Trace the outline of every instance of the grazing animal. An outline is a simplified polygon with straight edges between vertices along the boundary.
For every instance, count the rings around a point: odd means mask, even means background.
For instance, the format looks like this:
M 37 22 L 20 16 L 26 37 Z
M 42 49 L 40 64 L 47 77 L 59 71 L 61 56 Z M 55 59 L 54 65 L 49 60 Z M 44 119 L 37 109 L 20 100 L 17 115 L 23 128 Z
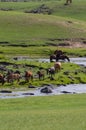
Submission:
M 37 70 L 37 74 L 39 78 L 39 80 L 43 79 L 43 81 L 45 76 L 44 71 L 39 70 L 38 72 Z
M 53 75 L 55 75 L 55 68 L 53 67 L 46 69 L 47 70 L 47 74 L 49 74 L 51 79 L 53 78 Z
M 69 63 L 70 61 L 70 60 L 68 56 L 64 55 L 59 55 L 61 56 L 56 55 L 56 61 L 59 61 L 61 58 L 61 60 L 65 60 L 66 59 Z
M 29 80 L 33 81 L 33 73 L 30 71 L 25 71 L 25 81 L 28 82 L 29 82 Z
M 9 83 L 10 82 L 14 82 L 12 81 L 17 80 L 18 83 L 20 80 L 20 76 L 21 78 L 20 74 L 16 73 L 11 73 L 7 75 L 7 82 Z
M 50 62 L 54 61 L 53 60 L 53 59 L 57 61 L 61 60 L 65 60 L 66 59 L 69 63 L 70 60 L 68 56 L 64 55 L 59 55 L 61 56 L 55 55 L 50 55 Z
M 54 64 L 55 72 L 58 72 L 61 68 L 61 62 L 55 62 Z
M 0 84 L 1 82 L 3 86 L 5 82 L 4 75 L 0 73 Z

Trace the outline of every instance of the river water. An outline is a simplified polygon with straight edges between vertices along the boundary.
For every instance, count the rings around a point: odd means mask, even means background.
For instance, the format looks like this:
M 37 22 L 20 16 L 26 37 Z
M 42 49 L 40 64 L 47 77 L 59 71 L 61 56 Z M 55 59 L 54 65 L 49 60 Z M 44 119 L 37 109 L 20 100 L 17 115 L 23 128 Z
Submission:
M 86 93 L 86 84 L 69 84 L 71 85 L 63 86 L 57 86 L 59 87 L 55 86 L 56 87 L 52 89 L 52 93 L 47 93 L 49 94 L 43 93 L 41 93 L 40 88 L 36 88 L 35 90 L 19 91 L 14 91 L 11 93 L 0 93 L 0 97 L 1 99 L 12 98 L 19 98 L 23 97 L 36 96 L 45 96 L 54 95 L 69 94 L 75 94 Z
M 27 60 L 31 61 L 35 60 L 33 61 L 44 62 L 49 62 L 51 61 L 47 58 L 42 58 L 36 59 L 32 59 L 28 57 L 24 57 L 20 56 L 21 57 L 17 57 L 17 60 Z M 86 67 L 86 57 L 81 57 L 83 58 L 80 57 L 78 58 L 70 58 L 70 61 L 77 64 L 81 65 L 85 65 Z
M 56 95 L 65 94 L 63 93 L 68 94 L 75 94 L 86 93 L 86 84 L 69 84 L 71 85 L 62 86 L 64 85 L 58 86 L 54 86 L 53 90 L 52 88 L 52 93 L 48 94 L 41 93 L 40 88 L 37 88 L 33 90 L 21 91 L 12 91 L 12 93 L 0 93 L 0 97 L 1 99 L 12 98 L 19 98 L 23 97 L 36 96 L 43 96 L 52 95 Z M 83 58 L 70 58 L 70 60 L 72 63 L 76 63 L 77 64 L 86 66 L 86 58 L 85 57 Z M 49 62 L 49 59 L 35 59 L 36 61 L 41 62 Z
M 86 66 L 86 58 L 84 57 L 82 58 L 70 58 L 70 60 L 72 63 L 76 63 L 77 64 Z M 50 60 L 48 59 L 38 59 L 39 62 L 50 62 Z

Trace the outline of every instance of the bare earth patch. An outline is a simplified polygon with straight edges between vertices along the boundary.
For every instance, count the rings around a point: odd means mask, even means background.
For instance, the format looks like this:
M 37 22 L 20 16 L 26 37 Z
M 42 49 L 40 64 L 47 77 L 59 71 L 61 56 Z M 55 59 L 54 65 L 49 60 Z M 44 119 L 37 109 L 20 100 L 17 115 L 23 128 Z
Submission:
M 68 46 L 69 48 L 86 48 L 86 44 L 84 44 L 80 42 L 71 42 L 71 41 L 67 41 L 69 43 L 69 46 Z M 66 47 L 67 47 L 67 46 Z
M 63 40 L 59 39 L 62 43 L 58 43 L 60 44 L 57 46 L 62 46 L 70 48 L 86 48 L 86 39 L 80 38 L 81 39 L 74 38 L 76 39 L 61 39 Z

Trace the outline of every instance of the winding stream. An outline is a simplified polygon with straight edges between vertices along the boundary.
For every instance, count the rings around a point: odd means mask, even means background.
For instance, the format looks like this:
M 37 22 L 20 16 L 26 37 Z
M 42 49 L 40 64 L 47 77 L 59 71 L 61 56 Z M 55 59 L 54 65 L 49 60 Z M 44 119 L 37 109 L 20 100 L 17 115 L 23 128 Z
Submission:
M 19 98 L 23 97 L 36 96 L 43 96 L 52 95 L 56 95 L 65 94 L 63 93 L 67 94 L 71 93 L 69 94 L 75 94 L 75 93 L 79 94 L 82 93 L 86 93 L 86 84 L 69 84 L 71 85 L 62 86 L 62 85 L 58 87 L 57 86 L 52 89 L 52 93 L 47 94 L 43 93 L 40 92 L 40 88 L 36 88 L 35 90 L 19 91 L 13 91 L 10 93 L 4 93 L 0 92 L 0 97 L 1 99 L 12 98 Z M 70 58 L 71 62 L 74 63 L 81 65 L 82 65 L 86 66 L 86 58 L 85 57 L 83 58 Z M 41 62 L 49 62 L 49 59 L 35 59 L 36 61 Z M 28 59 L 23 59 L 26 60 Z M 20 58 L 19 60 L 21 60 Z

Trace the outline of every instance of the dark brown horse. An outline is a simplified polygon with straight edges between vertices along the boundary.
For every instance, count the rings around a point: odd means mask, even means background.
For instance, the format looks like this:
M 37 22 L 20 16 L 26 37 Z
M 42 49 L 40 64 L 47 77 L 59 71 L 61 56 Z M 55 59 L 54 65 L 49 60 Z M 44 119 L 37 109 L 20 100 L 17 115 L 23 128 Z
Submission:
M 70 61 L 69 57 L 63 54 L 63 55 L 58 56 L 57 54 L 56 57 L 56 61 L 63 60 L 67 60 L 69 63 Z
M 61 60 L 67 60 L 69 63 L 70 60 L 68 56 L 64 55 L 59 55 L 61 56 L 55 55 L 50 55 L 50 62 L 52 62 L 54 60 L 58 61 Z
M 25 76 L 25 81 L 28 82 L 31 80 L 32 82 L 33 80 L 33 73 L 30 71 L 25 71 L 25 75 L 24 78 Z
M 43 81 L 45 76 L 44 71 L 40 70 L 38 71 L 37 72 L 37 73 L 39 80 L 43 79 Z

